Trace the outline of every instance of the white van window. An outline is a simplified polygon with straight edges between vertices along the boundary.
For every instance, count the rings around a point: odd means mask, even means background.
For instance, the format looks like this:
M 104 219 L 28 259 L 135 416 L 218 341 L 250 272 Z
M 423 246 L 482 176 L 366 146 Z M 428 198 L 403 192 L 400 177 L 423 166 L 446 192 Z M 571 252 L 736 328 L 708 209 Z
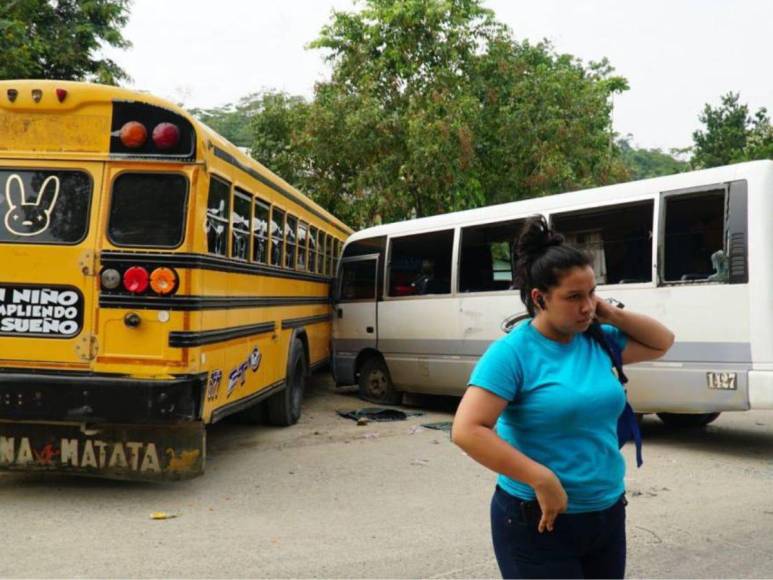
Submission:
M 669 196 L 665 198 L 665 223 L 663 280 L 667 282 L 678 282 L 702 280 L 717 282 L 728 282 L 727 261 L 724 242 L 725 228 L 726 189 L 721 188 L 695 194 Z
M 564 235 L 568 243 L 588 253 L 591 257 L 597 284 L 620 284 L 650 282 L 652 278 L 652 246 L 654 206 L 654 200 L 646 201 L 580 211 L 554 214 L 551 219 L 556 230 Z
M 376 297 L 376 266 L 377 262 L 375 259 L 344 262 L 341 269 L 341 285 L 339 299 L 341 301 L 366 300 L 374 301 Z
M 454 230 L 441 231 L 391 239 L 389 278 L 389 296 L 397 297 L 401 296 L 435 294 L 450 294 L 452 251 Z
M 512 247 L 519 234 L 523 220 L 513 220 L 505 222 L 462 228 L 459 280 L 459 292 L 478 292 L 507 290 L 513 287 L 512 265 L 513 261 L 511 253 Z

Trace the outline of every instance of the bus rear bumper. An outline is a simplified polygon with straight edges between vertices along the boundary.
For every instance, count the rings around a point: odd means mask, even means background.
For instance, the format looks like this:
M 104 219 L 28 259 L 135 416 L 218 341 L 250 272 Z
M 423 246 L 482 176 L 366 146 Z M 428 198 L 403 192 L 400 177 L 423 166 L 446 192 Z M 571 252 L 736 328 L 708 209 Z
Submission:
M 0 420 L 85 422 L 92 423 L 154 424 L 198 420 L 201 416 L 201 406 L 206 379 L 206 374 L 186 375 L 167 380 L 139 379 L 126 376 L 105 374 L 64 372 L 28 372 L 9 369 L 0 369 Z
M 749 401 L 751 409 L 773 409 L 773 370 L 751 370 L 748 375 L 749 383 Z
M 24 371 L 0 368 L 0 470 L 68 473 L 114 479 L 145 481 L 170 481 L 193 478 L 203 472 L 205 460 L 205 428 L 200 414 L 206 375 L 187 375 L 165 380 L 149 380 L 109 374 Z
M 161 425 L 133 425 L 48 422 L 0 421 L 0 470 L 11 471 L 61 473 L 123 480 L 146 481 L 174 481 L 193 478 L 203 473 L 205 459 L 205 431 L 203 421 Z

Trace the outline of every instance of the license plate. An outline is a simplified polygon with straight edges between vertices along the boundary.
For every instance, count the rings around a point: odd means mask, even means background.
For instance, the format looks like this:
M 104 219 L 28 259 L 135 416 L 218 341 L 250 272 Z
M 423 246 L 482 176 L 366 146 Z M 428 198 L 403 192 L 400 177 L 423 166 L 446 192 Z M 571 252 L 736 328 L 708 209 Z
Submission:
M 97 425 L 12 422 L 0 421 L 0 469 L 16 471 L 39 471 L 80 474 L 121 480 L 160 481 L 188 479 L 202 474 L 204 466 L 205 437 L 203 423 L 193 422 L 169 426 L 119 425 Z
M 707 383 L 708 389 L 715 390 L 737 390 L 737 373 L 721 372 L 707 372 Z

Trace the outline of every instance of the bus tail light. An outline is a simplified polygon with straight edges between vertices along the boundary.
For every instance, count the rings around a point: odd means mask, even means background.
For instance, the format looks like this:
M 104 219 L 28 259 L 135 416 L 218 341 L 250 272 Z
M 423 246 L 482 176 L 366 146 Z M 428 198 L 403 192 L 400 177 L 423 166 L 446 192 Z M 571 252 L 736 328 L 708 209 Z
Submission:
M 12 88 L 7 90 L 7 96 L 10 102 L 13 103 L 17 99 L 18 95 L 18 90 Z
M 64 101 L 68 94 L 67 90 L 61 88 L 57 88 L 55 92 L 58 100 L 61 104 Z
M 176 272 L 172 269 L 164 267 L 158 267 L 151 272 L 150 279 L 150 285 L 152 290 L 159 295 L 166 295 L 172 293 L 175 289 L 177 285 L 178 279 Z
M 112 268 L 107 269 L 103 270 L 100 276 L 101 282 L 103 288 L 109 290 L 115 290 L 120 285 L 121 281 L 121 275 L 117 270 Z
M 122 126 L 120 130 L 119 137 L 122 144 L 126 147 L 132 149 L 136 149 L 141 147 L 147 142 L 147 131 L 144 125 L 136 121 L 129 121 Z
M 152 133 L 152 140 L 157 149 L 163 151 L 175 148 L 178 144 L 180 139 L 180 132 L 178 127 L 172 123 L 165 122 L 157 124 Z
M 140 266 L 134 266 L 129 268 L 124 272 L 123 279 L 124 288 L 130 292 L 139 294 L 143 292 L 147 289 L 149 281 L 149 276 L 147 270 Z

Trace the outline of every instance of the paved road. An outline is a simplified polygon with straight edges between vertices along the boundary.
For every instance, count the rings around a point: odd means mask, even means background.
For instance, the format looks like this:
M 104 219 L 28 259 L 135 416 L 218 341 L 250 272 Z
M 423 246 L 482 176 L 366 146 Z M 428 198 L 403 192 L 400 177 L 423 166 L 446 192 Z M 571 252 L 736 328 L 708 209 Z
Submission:
M 490 577 L 498 575 L 489 542 L 487 511 L 494 478 L 450 443 L 446 433 L 419 428 L 421 423 L 450 420 L 455 401 L 443 398 L 414 400 L 427 414 L 404 421 L 360 426 L 335 414 L 335 409 L 354 409 L 363 405 L 351 391 L 334 391 L 326 375 L 317 375 L 307 399 L 301 424 L 287 429 L 249 426 L 230 419 L 209 429 L 209 459 L 205 477 L 177 484 L 154 485 L 36 475 L 0 474 L 0 514 L 4 530 L 0 577 L 165 577 Z M 629 577 L 773 577 L 773 411 L 723 415 L 703 432 L 679 433 L 670 432 L 654 418 L 645 419 L 645 467 L 636 471 L 632 449 L 625 449 L 629 468 L 628 487 Z M 148 515 L 159 510 L 178 515 L 173 520 L 153 521 Z

